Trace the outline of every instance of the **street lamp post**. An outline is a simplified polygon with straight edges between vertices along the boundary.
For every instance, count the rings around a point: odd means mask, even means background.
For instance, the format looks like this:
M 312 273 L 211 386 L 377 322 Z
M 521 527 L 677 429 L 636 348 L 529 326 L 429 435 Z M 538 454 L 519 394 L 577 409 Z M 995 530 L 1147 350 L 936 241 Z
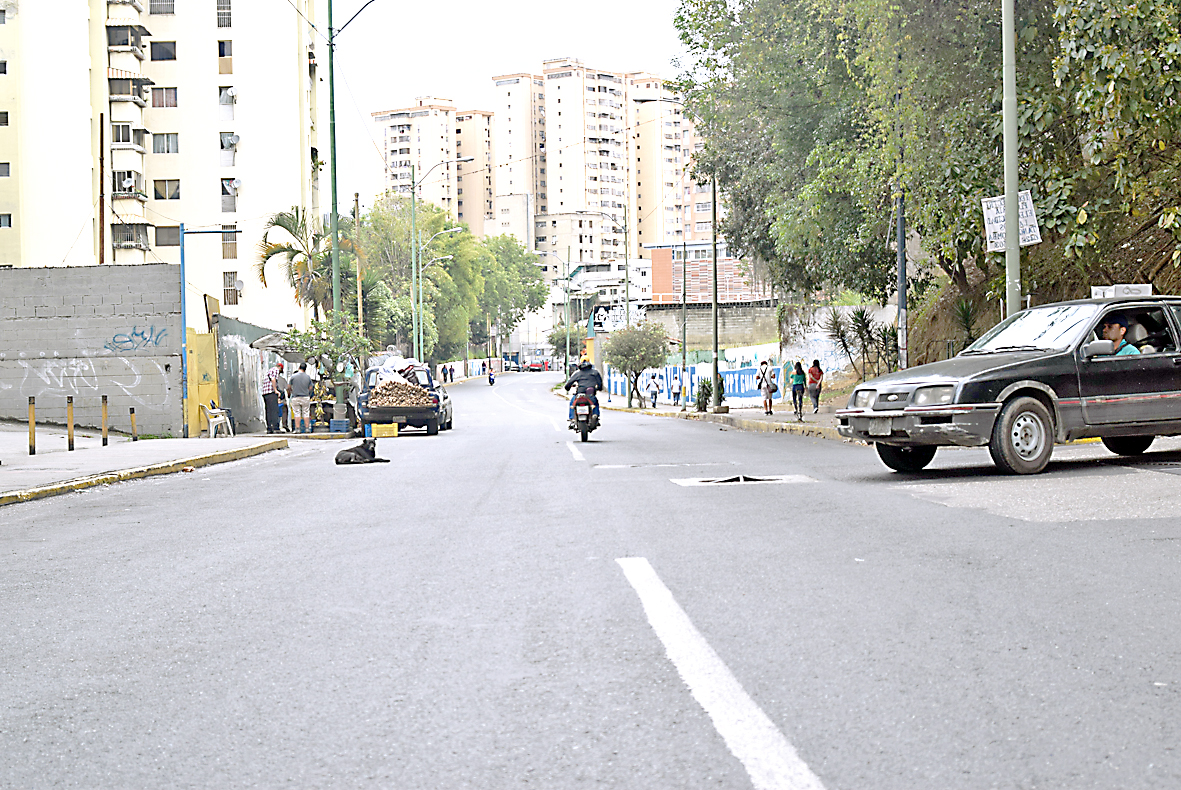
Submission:
M 565 299 L 564 310 L 565 343 L 564 366 L 564 374 L 569 375 L 569 352 L 570 340 L 569 336 L 570 326 L 570 295 L 569 260 L 563 260 L 554 253 L 546 251 L 534 251 L 541 256 L 551 255 L 563 263 L 564 269 L 563 283 Z
M 424 244 L 417 248 L 418 271 L 417 278 L 417 294 L 418 316 L 416 324 L 417 328 L 416 340 L 418 353 L 414 356 L 421 361 L 421 357 L 425 352 L 425 338 L 423 288 L 423 283 L 426 267 L 421 264 L 422 253 L 436 237 L 463 230 L 460 225 L 435 234 Z M 446 256 L 442 258 L 437 258 L 431 261 L 431 264 L 438 260 L 450 259 L 454 256 Z M 412 294 L 412 308 L 415 301 L 413 292 Z
M 630 269 L 629 236 L 627 210 L 626 204 L 623 209 L 624 213 L 624 220 L 621 226 L 612 215 L 603 212 L 581 211 L 575 213 L 597 215 L 609 219 L 617 229 L 623 233 L 625 237 L 625 324 L 630 327 Z
M 412 278 L 411 287 L 413 347 L 412 353 L 416 359 L 421 359 L 423 353 L 422 340 L 424 336 L 422 324 L 421 306 L 422 285 L 421 281 L 422 273 L 419 264 L 421 260 L 421 249 L 418 244 L 418 236 L 416 218 L 417 190 L 434 169 L 444 164 L 471 162 L 475 157 L 469 156 L 439 162 L 431 166 L 420 179 L 416 179 L 416 166 L 411 163 L 411 216 Z M 462 229 L 458 227 L 445 232 L 451 232 Z M 416 289 L 418 301 L 416 310 Z

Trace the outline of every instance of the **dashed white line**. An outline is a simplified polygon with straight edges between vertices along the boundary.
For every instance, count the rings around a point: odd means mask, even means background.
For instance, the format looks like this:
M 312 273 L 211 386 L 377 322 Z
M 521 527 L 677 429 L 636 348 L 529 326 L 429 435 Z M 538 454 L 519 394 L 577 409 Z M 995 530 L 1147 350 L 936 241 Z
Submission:
M 749 696 L 721 659 L 691 622 L 645 558 L 629 557 L 616 560 L 639 596 L 648 620 L 666 648 L 666 652 L 694 697 L 708 714 L 731 752 L 743 764 L 756 790 L 824 790 L 819 778 L 808 768 L 792 746 L 761 709 Z
M 575 446 L 573 442 L 568 441 L 566 444 L 573 456 L 576 461 L 585 461 L 585 458 L 579 449 Z

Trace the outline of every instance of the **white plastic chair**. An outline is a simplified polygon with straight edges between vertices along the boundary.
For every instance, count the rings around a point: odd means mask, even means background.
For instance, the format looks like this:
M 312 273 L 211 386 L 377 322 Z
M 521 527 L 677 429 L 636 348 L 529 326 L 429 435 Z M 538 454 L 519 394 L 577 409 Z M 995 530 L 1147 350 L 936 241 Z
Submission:
M 201 409 L 204 411 L 209 427 L 208 434 L 208 438 L 215 438 L 218 426 L 224 426 L 226 435 L 230 437 L 234 436 L 233 428 L 231 424 L 226 410 L 200 404 Z

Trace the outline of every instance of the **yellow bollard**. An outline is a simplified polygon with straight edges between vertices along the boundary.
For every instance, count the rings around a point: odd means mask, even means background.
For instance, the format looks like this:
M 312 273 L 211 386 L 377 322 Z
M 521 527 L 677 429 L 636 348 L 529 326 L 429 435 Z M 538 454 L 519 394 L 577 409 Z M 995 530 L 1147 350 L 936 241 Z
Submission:
M 74 444 L 74 417 L 73 396 L 67 396 L 67 412 L 68 434 L 68 451 L 72 451 L 75 449 Z
M 102 433 L 102 445 L 107 447 L 108 443 L 108 395 L 102 395 L 102 421 L 101 425 Z
M 134 442 L 138 441 L 138 437 L 136 423 L 135 411 L 134 407 L 130 407 L 130 416 L 132 437 L 132 441 Z
M 35 398 L 30 395 L 28 410 L 29 438 L 29 455 L 35 455 Z

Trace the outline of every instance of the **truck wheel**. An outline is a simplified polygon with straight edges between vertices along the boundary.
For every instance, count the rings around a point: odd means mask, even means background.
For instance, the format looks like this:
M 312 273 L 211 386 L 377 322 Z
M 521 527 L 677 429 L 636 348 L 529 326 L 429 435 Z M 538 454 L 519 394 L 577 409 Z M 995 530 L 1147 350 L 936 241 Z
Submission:
M 896 471 L 903 472 L 918 472 L 927 466 L 935 456 L 937 446 L 900 447 L 881 443 L 875 443 L 879 457 L 885 465 Z
M 1102 439 L 1102 443 L 1113 453 L 1125 456 L 1137 456 L 1143 454 L 1154 441 L 1155 436 L 1130 436 L 1126 437 L 1110 437 Z
M 426 422 L 426 429 L 428 435 L 437 435 L 439 431 L 439 423 L 438 419 L 431 419 Z
M 997 418 L 989 445 L 989 452 L 995 464 L 1003 471 L 1014 474 L 1034 474 L 1042 471 L 1048 463 L 1053 449 L 1054 440 L 1053 422 L 1049 411 L 1041 401 L 1032 397 L 1018 397 L 1006 403 Z

